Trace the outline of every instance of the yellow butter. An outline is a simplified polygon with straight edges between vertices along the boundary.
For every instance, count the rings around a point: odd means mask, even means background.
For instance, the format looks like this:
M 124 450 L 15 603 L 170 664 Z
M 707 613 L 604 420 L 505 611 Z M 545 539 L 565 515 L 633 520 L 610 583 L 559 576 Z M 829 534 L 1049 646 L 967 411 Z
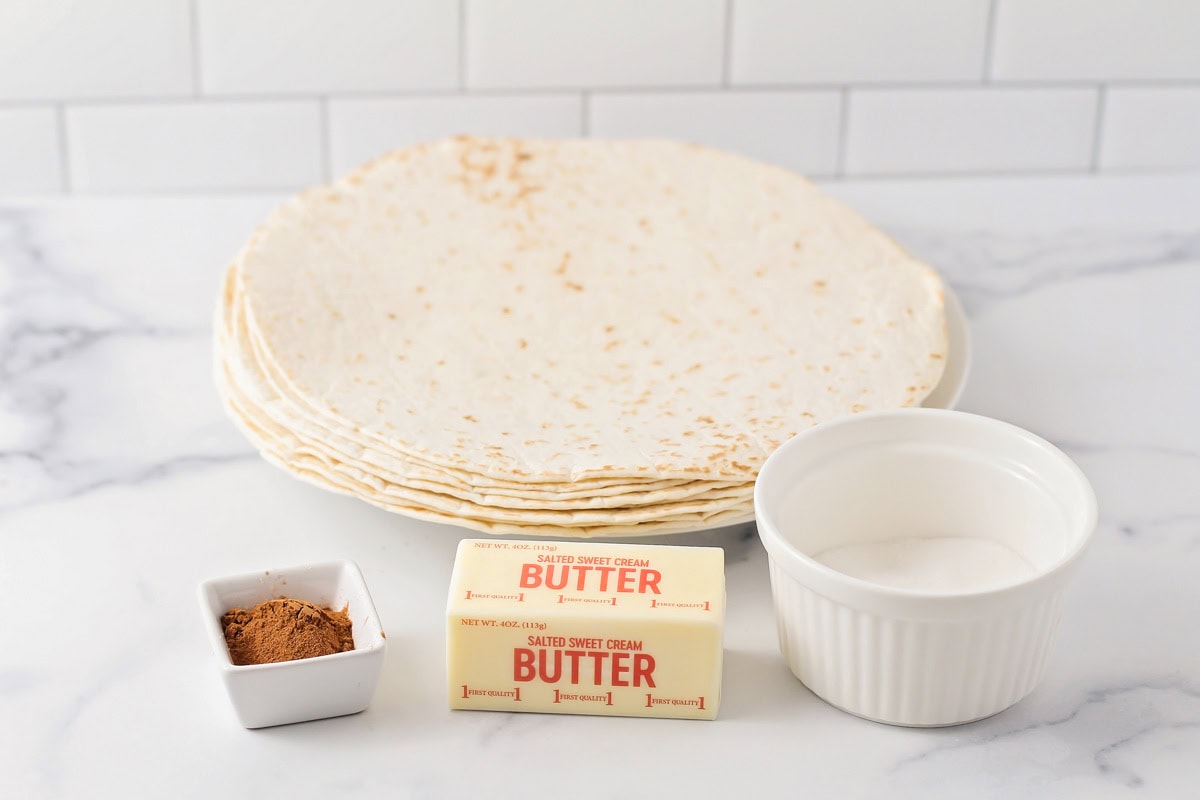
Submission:
M 449 705 L 455 709 L 715 719 L 720 701 L 725 603 L 723 552 L 718 548 L 533 541 L 467 540 L 459 544 L 447 605 L 447 666 Z

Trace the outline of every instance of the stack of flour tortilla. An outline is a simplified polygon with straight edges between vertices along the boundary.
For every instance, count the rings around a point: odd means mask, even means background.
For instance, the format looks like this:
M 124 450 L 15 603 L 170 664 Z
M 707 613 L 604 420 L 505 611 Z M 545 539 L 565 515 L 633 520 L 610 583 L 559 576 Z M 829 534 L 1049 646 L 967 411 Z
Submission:
M 856 215 L 790 172 L 727 153 L 666 141 L 517 141 L 463 137 L 394 152 L 336 183 L 289 200 L 256 232 L 226 273 L 216 324 L 217 381 L 230 414 L 267 459 L 306 481 L 405 515 L 489 532 L 575 536 L 625 536 L 696 530 L 751 520 L 753 478 L 766 457 L 790 436 L 824 420 L 868 410 L 918 405 L 940 379 L 947 351 L 942 286 L 938 276 Z

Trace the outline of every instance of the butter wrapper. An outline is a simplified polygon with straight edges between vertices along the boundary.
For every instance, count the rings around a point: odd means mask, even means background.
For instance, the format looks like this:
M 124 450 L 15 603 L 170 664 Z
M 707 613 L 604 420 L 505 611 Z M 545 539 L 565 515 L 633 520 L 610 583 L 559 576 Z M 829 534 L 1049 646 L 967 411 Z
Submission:
M 725 605 L 724 562 L 721 548 L 536 541 L 467 540 L 459 544 L 447 603 L 447 667 L 449 707 L 456 709 L 715 719 L 720 703 Z

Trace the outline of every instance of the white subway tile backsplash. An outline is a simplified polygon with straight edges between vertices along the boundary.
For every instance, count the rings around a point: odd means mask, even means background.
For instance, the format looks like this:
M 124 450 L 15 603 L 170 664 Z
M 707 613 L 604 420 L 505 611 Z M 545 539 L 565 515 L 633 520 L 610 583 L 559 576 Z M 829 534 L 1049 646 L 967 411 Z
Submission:
M 466 83 L 471 88 L 548 88 L 719 85 L 722 79 L 725 0 L 465 0 Z
M 997 0 L 994 37 L 992 75 L 999 80 L 1093 80 L 1200 79 L 1200 3 L 1193 0 Z
M 1091 89 L 969 89 L 851 90 L 845 160 L 847 175 L 1062 170 L 1089 168 L 1091 162 L 1098 91 Z
M 68 162 L 74 188 L 83 191 L 152 191 L 198 189 L 273 189 L 302 187 L 322 180 L 322 151 L 320 111 L 317 101 L 279 101 L 255 103 L 245 102 L 87 106 L 67 109 Z
M 582 103 L 578 94 L 556 95 L 502 95 L 333 100 L 330 104 L 330 132 L 333 173 L 341 174 L 392 149 L 460 134 L 538 138 L 575 137 L 582 133 Z
M 341 174 L 389 149 L 460 133 L 528 137 L 673 137 L 721 147 L 817 176 L 1199 168 L 1200 162 L 1200 0 L 524 0 L 0 0 L 0 193 L 72 191 L 157 191 L 287 189 Z
M 452 88 L 458 85 L 458 3 L 447 0 L 355 0 L 349 3 L 336 0 L 252 0 L 196 0 L 203 91 L 214 93 L 311 93 Z
M 59 136 L 55 109 L 48 107 L 21 107 L 17 108 L 0 108 L 0 193 L 49 193 L 61 191 L 62 185 Z
M 590 99 L 590 131 L 593 136 L 615 138 L 675 138 L 730 150 L 813 175 L 830 175 L 837 171 L 841 109 L 840 91 L 813 91 L 770 91 L 595 94 Z
M 983 74 L 989 0 L 838 0 L 733 0 L 731 74 L 734 84 L 825 83 L 931 81 L 978 81 Z
M 1200 168 L 1200 87 L 1189 88 L 1115 88 L 1108 91 L 1104 107 L 1103 133 L 1100 161 L 1101 168 L 1126 169 Z
M 0 99 L 39 99 L 159 96 L 191 92 L 191 57 L 189 47 L 189 0 L 89 0 L 80 3 L 69 0 L 3 0 L 0 4 Z

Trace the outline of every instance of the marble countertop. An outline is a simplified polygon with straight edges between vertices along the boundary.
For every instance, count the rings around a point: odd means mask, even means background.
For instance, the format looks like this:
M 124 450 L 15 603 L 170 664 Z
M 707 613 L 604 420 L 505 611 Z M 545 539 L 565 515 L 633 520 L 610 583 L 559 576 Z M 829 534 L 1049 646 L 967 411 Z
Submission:
M 754 536 L 726 537 L 728 610 L 723 704 L 718 722 L 450 712 L 445 705 L 443 608 L 459 529 L 411 521 L 296 482 L 258 458 L 223 415 L 210 380 L 210 321 L 219 271 L 278 196 L 119 197 L 0 202 L 0 600 L 0 797 L 570 797 L 781 796 L 856 798 L 1194 796 L 1200 783 L 1200 419 L 1200 175 L 1168 176 L 874 182 L 829 186 L 942 271 L 965 301 L 975 341 L 975 365 L 960 408 L 1012 421 L 1051 439 L 1078 460 L 1095 485 L 1101 511 L 1098 534 L 1070 593 L 1044 684 L 1031 697 L 996 717 L 958 728 L 914 730 L 869 723 L 827 707 L 790 675 L 778 654 L 764 551 Z M 390 638 L 385 673 L 369 710 L 356 716 L 255 731 L 239 728 L 223 690 L 195 600 L 197 583 L 208 577 L 340 557 L 360 563 Z

